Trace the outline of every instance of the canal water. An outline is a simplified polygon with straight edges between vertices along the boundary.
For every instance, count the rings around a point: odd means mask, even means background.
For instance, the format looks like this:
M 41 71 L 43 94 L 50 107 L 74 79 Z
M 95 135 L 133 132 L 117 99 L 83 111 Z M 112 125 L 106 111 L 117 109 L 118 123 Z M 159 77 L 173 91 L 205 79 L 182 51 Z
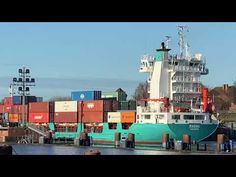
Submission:
M 84 147 L 80 147 L 72 145 L 60 144 L 61 145 L 55 144 L 12 144 L 13 150 L 13 155 L 84 155 L 85 152 L 91 150 L 91 149 L 100 151 L 102 156 L 103 155 L 219 155 L 217 154 L 222 155 L 220 154 L 227 155 L 236 155 L 236 145 L 234 142 L 234 152 L 227 152 L 217 153 L 216 150 L 216 142 L 205 142 L 207 145 L 207 151 L 196 151 L 196 146 L 192 144 L 192 150 L 190 151 L 182 151 L 168 150 L 164 150 L 161 146 L 159 147 L 138 147 L 137 145 L 135 149 L 123 148 L 115 148 L 111 146 L 98 146 Z

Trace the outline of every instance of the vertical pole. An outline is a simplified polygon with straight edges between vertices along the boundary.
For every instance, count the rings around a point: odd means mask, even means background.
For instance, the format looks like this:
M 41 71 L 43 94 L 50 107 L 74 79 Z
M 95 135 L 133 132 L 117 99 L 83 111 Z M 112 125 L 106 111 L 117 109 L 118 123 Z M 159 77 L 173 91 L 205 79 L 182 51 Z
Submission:
M 25 67 L 23 67 L 22 76 L 22 88 L 23 86 L 22 91 L 22 123 L 24 127 L 25 125 Z

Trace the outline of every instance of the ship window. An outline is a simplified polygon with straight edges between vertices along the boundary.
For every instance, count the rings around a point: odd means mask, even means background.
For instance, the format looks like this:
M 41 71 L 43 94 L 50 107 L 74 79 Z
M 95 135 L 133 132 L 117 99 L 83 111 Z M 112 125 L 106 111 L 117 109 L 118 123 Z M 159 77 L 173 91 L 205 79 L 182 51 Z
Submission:
M 150 115 L 145 115 L 145 119 L 151 119 Z
M 187 120 L 193 120 L 194 119 L 194 115 L 184 115 L 184 119 Z
M 172 115 L 172 119 L 176 119 L 174 120 L 180 119 L 180 115 Z
M 129 129 L 132 124 L 133 123 L 122 123 L 122 129 Z
M 205 118 L 205 116 L 203 115 L 195 115 L 195 120 L 204 120 Z
M 117 123 L 109 123 L 109 129 L 117 129 Z

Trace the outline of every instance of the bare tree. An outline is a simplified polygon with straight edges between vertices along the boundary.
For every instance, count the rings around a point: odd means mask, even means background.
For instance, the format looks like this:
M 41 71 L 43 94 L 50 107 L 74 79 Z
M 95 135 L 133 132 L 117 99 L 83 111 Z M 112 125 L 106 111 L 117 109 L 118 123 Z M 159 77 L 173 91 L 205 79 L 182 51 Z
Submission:
M 148 83 L 147 81 L 145 82 L 139 83 L 139 84 L 136 89 L 134 94 L 133 97 L 134 100 L 138 101 L 142 99 L 145 99 L 149 97 L 148 90 Z

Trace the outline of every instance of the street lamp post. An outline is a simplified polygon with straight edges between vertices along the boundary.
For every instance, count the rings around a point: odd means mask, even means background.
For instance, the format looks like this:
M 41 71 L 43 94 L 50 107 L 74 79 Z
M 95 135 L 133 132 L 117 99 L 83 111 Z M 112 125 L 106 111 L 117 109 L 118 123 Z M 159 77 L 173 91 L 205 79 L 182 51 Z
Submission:
M 19 78 L 13 78 L 13 85 L 18 87 L 18 92 L 22 97 L 22 118 L 21 122 L 22 126 L 25 126 L 25 97 L 28 95 L 30 95 L 30 91 L 29 87 L 31 86 L 35 86 L 35 79 L 33 78 L 30 79 L 30 70 L 23 66 L 23 68 L 18 70 L 19 76 Z

